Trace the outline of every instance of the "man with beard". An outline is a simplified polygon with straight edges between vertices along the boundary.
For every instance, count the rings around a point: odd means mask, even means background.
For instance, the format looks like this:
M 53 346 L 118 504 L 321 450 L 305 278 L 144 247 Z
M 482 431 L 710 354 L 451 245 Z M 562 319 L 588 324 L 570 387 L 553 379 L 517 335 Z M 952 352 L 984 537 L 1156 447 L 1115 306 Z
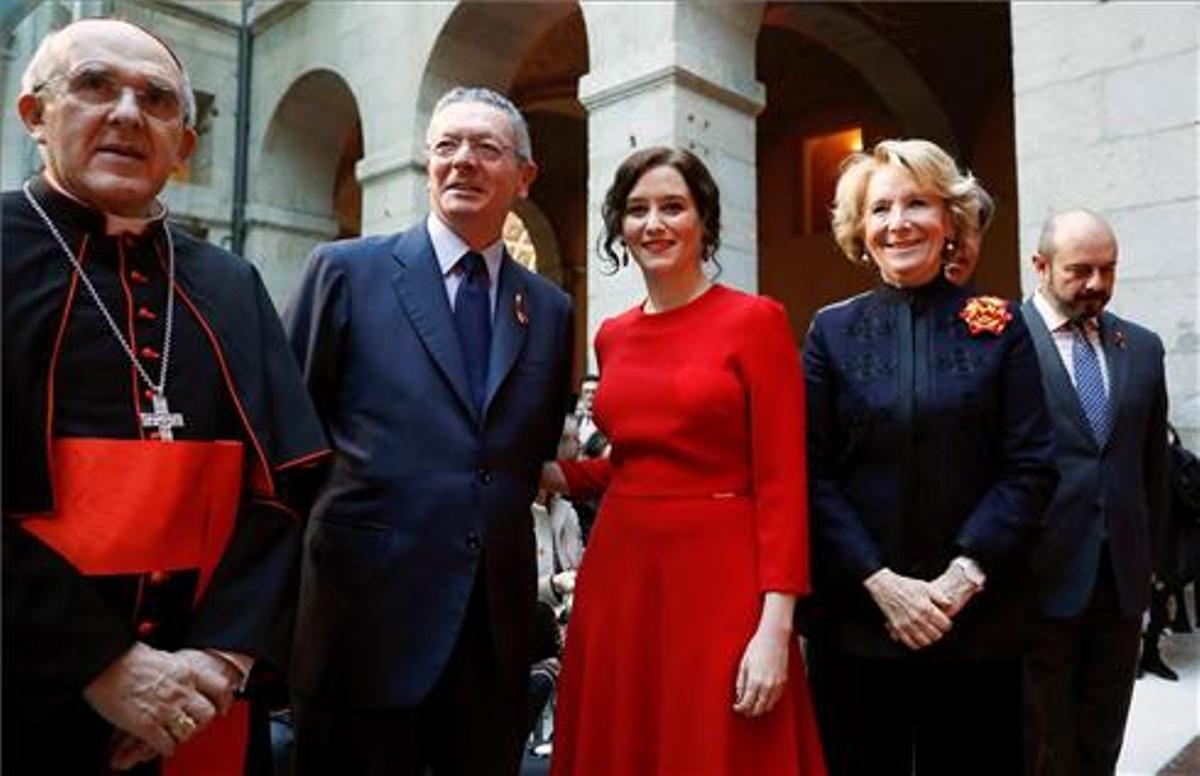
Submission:
M 1038 776 L 1113 774 L 1120 750 L 1135 676 L 1141 617 L 1149 603 L 1157 533 L 1167 507 L 1167 405 L 1162 342 L 1154 333 L 1104 310 L 1114 288 L 1118 252 L 1116 237 L 1103 218 L 1086 210 L 1071 210 L 1047 219 L 1033 261 L 1040 285 L 1023 307 L 1037 350 L 1046 397 L 1056 429 L 1060 480 L 1032 557 L 1042 621 L 1027 663 L 1029 772 Z

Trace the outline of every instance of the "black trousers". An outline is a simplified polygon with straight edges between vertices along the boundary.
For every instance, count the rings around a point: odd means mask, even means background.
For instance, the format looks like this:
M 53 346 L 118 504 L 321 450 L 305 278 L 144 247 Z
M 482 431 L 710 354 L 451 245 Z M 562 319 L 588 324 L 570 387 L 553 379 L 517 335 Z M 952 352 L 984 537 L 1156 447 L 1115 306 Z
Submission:
M 935 663 L 918 659 L 878 659 L 857 657 L 811 643 L 808 652 L 811 685 L 829 776 L 1019 776 L 1022 767 L 1021 670 L 1019 658 Z
M 1092 596 L 1085 610 L 1078 617 L 1043 620 L 1026 664 L 1027 710 L 1027 771 L 1030 776 L 1110 776 L 1114 773 L 1123 739 L 1135 678 L 1140 636 L 1140 620 L 1121 615 L 1111 563 L 1105 550 Z
M 462 629 L 448 664 L 429 695 L 416 707 L 396 709 L 362 709 L 327 705 L 316 698 L 296 693 L 293 699 L 296 729 L 292 772 L 298 776 L 427 776 L 516 776 L 522 756 L 529 681 L 529 664 L 509 667 L 498 665 L 492 643 L 482 569 L 478 576 Z

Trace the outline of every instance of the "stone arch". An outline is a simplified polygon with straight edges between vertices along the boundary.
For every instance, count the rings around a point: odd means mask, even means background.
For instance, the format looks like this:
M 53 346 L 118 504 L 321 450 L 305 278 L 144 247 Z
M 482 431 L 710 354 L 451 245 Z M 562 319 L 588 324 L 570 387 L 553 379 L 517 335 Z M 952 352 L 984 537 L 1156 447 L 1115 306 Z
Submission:
M 776 206 L 760 212 L 758 253 L 761 290 L 786 302 L 798 338 L 806 331 L 812 314 L 823 305 L 852 295 L 878 282 L 874 269 L 850 267 L 830 234 L 827 214 L 839 161 L 848 153 L 887 137 L 922 137 L 935 141 L 964 166 L 984 170 L 1003 196 L 1009 194 L 1015 175 L 1012 119 L 991 107 L 1012 101 L 1011 74 L 991 64 L 1010 57 L 1011 35 L 1007 5 L 998 4 L 949 4 L 935 8 L 926 4 L 852 3 L 838 5 L 773 2 L 764 8 L 756 58 L 756 73 L 768 90 L 768 106 L 758 120 L 758 198 Z M 1012 268 L 992 262 L 976 277 L 990 293 L 1013 292 Z M 985 253 L 1002 256 L 1012 248 L 1012 220 L 1003 213 L 985 241 Z
M 563 279 L 563 259 L 560 246 L 553 225 L 539 206 L 527 198 L 517 203 L 514 212 L 520 219 L 536 252 L 537 260 L 536 271 L 561 284 Z
M 415 108 L 413 147 L 415 156 L 420 156 L 424 147 L 424 132 L 436 100 L 452 86 L 467 84 L 484 86 L 508 94 L 523 63 L 537 43 L 555 25 L 574 15 L 583 20 L 577 3 L 512 2 L 496 3 L 473 3 L 461 2 L 445 21 L 430 54 L 422 77 Z
M 856 70 L 874 90 L 890 111 L 901 123 L 904 135 L 926 138 L 936 142 L 952 154 L 957 154 L 958 145 L 952 122 L 933 91 L 905 55 L 888 38 L 851 14 L 831 4 L 821 3 L 775 3 L 764 9 L 763 24 L 790 29 L 821 44 Z
M 284 91 L 267 123 L 252 172 L 247 213 L 247 254 L 259 265 L 267 285 L 277 303 L 285 299 L 298 279 L 300 264 L 317 243 L 337 238 L 356 236 L 361 232 L 361 190 L 353 170 L 363 151 L 362 129 L 357 100 L 343 77 L 328 69 L 315 69 L 298 76 Z

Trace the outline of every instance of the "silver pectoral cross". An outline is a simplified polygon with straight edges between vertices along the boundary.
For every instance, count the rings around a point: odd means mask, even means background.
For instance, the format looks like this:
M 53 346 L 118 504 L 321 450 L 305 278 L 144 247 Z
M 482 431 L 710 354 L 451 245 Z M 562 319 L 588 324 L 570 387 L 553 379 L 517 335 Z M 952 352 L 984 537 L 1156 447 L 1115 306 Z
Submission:
M 183 414 L 170 412 L 167 400 L 164 394 L 160 392 L 155 392 L 152 399 L 153 411 L 140 413 L 142 427 L 157 429 L 160 441 L 169 442 L 173 441 L 173 433 L 172 428 L 184 427 Z

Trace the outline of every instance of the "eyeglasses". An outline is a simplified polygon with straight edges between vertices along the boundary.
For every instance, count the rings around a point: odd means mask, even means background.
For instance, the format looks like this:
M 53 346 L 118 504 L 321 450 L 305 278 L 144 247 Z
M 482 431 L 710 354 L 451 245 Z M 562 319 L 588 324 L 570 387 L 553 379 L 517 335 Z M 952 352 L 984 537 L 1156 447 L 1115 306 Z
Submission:
M 53 84 L 65 81 L 66 85 L 65 92 L 82 103 L 98 106 L 108 106 L 116 103 L 127 87 L 133 91 L 137 105 L 144 114 L 165 121 L 175 120 L 182 115 L 182 100 L 177 90 L 171 85 L 156 80 L 148 79 L 143 86 L 135 86 L 122 82 L 115 72 L 101 67 L 87 67 L 72 73 L 61 73 L 51 76 L 34 87 L 33 93 L 41 91 Z
M 479 160 L 487 162 L 495 162 L 502 158 L 505 153 L 511 152 L 513 148 L 492 137 L 463 137 L 445 136 L 432 143 L 429 147 L 430 152 L 439 159 L 448 160 L 454 158 L 462 147 L 466 146 L 469 153 Z

